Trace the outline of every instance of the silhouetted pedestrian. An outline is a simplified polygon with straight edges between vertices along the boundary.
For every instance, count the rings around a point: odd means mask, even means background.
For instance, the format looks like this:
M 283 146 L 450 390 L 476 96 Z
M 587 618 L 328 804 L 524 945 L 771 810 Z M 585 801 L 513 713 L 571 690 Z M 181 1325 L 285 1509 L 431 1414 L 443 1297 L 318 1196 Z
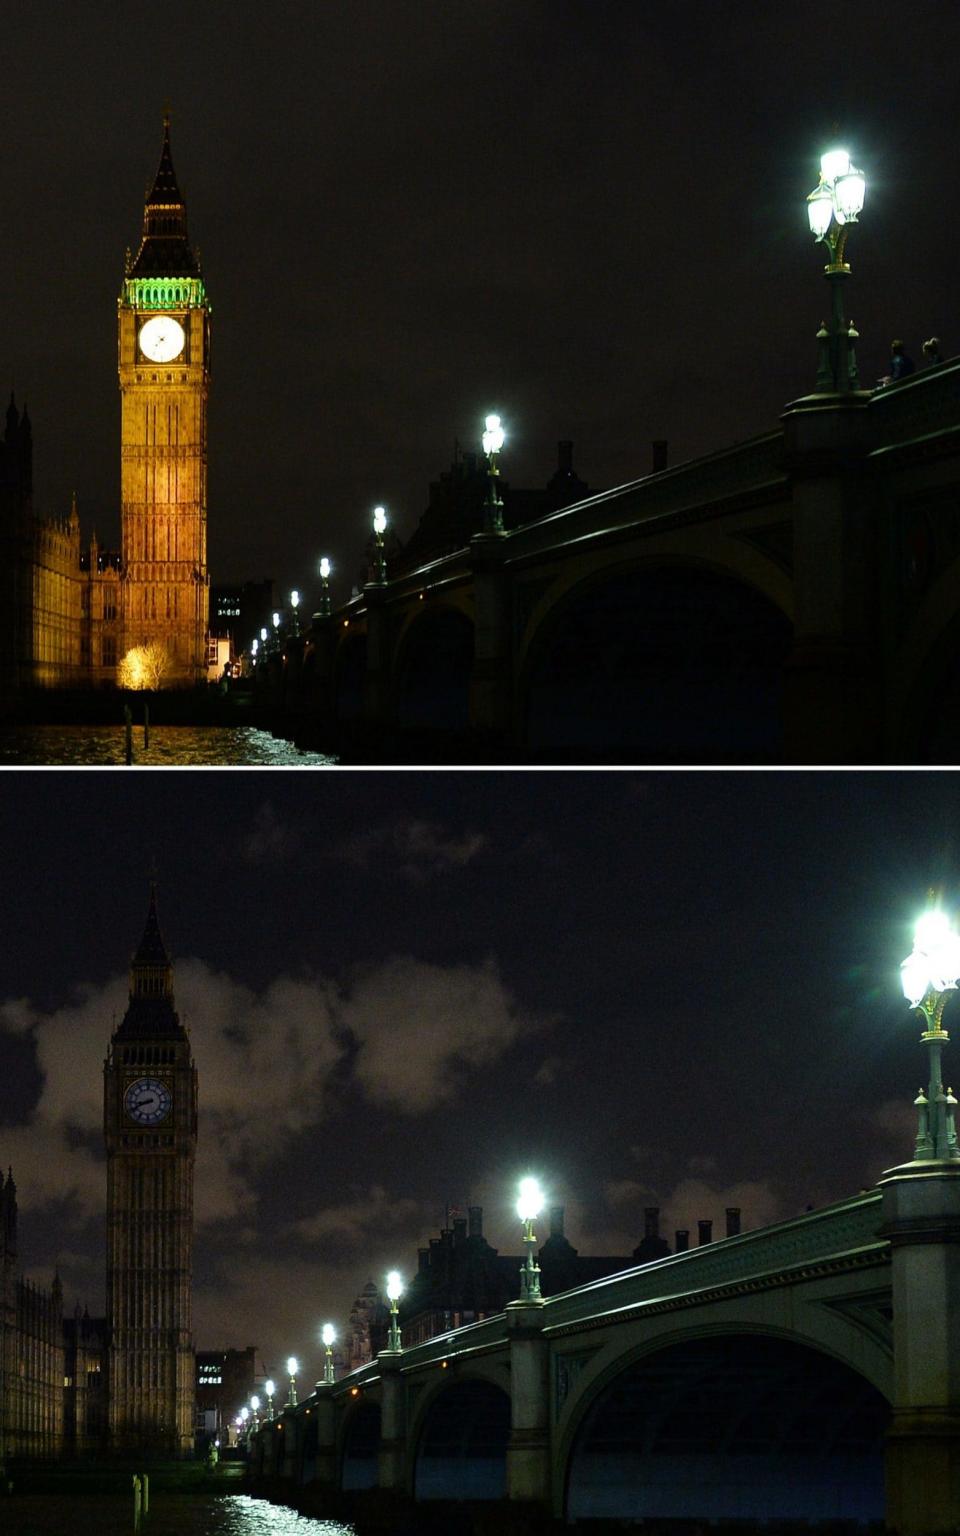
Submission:
M 896 382 L 910 375 L 915 369 L 915 365 L 905 352 L 902 340 L 896 339 L 891 342 L 891 362 L 890 377 L 892 382 Z
M 926 366 L 934 366 L 942 362 L 939 339 L 937 337 L 933 337 L 923 343 L 922 350 Z

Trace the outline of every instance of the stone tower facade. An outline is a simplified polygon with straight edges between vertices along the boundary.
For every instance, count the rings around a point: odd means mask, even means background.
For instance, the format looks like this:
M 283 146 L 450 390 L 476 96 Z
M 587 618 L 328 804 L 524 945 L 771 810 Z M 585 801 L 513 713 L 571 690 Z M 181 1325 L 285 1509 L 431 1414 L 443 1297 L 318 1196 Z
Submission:
M 156 645 L 165 651 L 169 662 L 159 685 L 193 685 L 205 676 L 209 576 L 207 564 L 207 406 L 210 372 L 210 313 L 198 257 L 188 241 L 185 205 L 173 167 L 167 119 L 158 171 L 145 201 L 142 238 L 135 258 L 129 257 L 118 304 L 118 363 L 121 398 L 121 522 L 124 655 L 137 646 Z
M 191 1312 L 194 1166 L 197 1132 L 197 1078 L 188 1037 L 174 1007 L 172 966 L 162 939 L 152 890 L 145 932 L 132 962 L 129 1006 L 111 1041 L 104 1067 L 104 1126 L 107 1157 L 107 1339 L 109 1444 L 116 1451 L 148 1449 L 166 1455 L 189 1456 L 193 1447 L 195 1378 Z
M 10 1170 L 6 1182 L 0 1172 L 0 1465 L 6 1456 L 53 1458 L 61 1453 L 63 1445 L 63 1400 L 64 1354 L 62 1330 L 62 1287 L 56 1274 L 49 1292 L 42 1290 L 17 1273 L 17 1190 Z

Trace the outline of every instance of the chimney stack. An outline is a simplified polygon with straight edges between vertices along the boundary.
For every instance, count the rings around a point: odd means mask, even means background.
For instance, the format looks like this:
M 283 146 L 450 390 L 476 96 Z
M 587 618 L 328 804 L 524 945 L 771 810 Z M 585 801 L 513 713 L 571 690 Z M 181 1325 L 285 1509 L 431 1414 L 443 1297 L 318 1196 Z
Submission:
M 469 1236 L 478 1238 L 482 1236 L 482 1219 L 483 1211 L 481 1206 L 470 1206 L 468 1209 L 468 1222 L 469 1220 L 468 1232 Z
M 569 476 L 573 475 L 572 455 L 574 446 L 572 440 L 558 441 L 558 468 L 560 473 Z
M 464 1217 L 455 1217 L 453 1223 L 453 1241 L 455 1245 L 459 1245 L 466 1239 L 467 1231 L 467 1219 Z
M 653 473 L 663 472 L 668 466 L 668 441 L 663 439 L 653 441 L 652 447 L 653 457 Z
M 699 1243 L 701 1245 L 709 1244 L 712 1240 L 712 1220 L 704 1220 L 702 1219 L 698 1221 Z
M 731 1237 L 739 1234 L 741 1230 L 741 1209 L 738 1207 L 728 1207 L 726 1210 L 726 1236 Z
M 677 1229 L 675 1232 L 675 1252 L 680 1253 L 689 1249 L 689 1229 Z
M 422 1247 L 418 1249 L 418 1272 L 423 1273 L 428 1271 L 430 1266 L 430 1249 Z
M 550 1237 L 564 1238 L 564 1215 L 565 1209 L 563 1205 L 557 1205 L 550 1208 Z
M 645 1238 L 657 1238 L 659 1235 L 659 1207 L 648 1207 L 644 1209 L 645 1227 Z

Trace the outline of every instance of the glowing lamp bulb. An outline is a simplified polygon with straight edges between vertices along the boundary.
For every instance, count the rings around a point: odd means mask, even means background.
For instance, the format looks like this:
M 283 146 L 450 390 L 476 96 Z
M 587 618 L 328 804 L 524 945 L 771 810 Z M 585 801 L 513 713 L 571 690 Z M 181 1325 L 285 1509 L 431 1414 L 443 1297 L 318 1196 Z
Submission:
M 257 638 L 253 638 L 251 650 L 253 655 L 257 654 L 259 646 L 259 641 Z
M 378 506 L 374 508 L 373 519 L 374 532 L 379 536 L 384 534 L 386 527 L 386 515 L 384 507 Z
M 322 1342 L 326 1348 L 330 1348 L 336 1340 L 336 1330 L 332 1324 L 328 1323 L 323 1325 L 322 1332 Z
M 241 1409 L 240 1418 L 243 1423 L 245 1423 L 249 1417 L 249 1410 L 246 1406 Z
M 388 1273 L 387 1278 L 387 1292 L 388 1298 L 392 1301 L 398 1301 L 403 1291 L 403 1283 L 399 1272 L 393 1270 Z
M 517 1203 L 517 1213 L 521 1220 L 526 1221 L 535 1219 L 541 1210 L 543 1203 L 543 1195 L 536 1178 L 525 1178 L 521 1180 L 519 1196 Z
M 851 165 L 846 173 L 837 178 L 834 188 L 834 196 L 840 216 L 844 222 L 855 222 L 863 207 L 865 195 L 865 179 L 862 173 Z
M 820 240 L 825 236 L 832 220 L 834 211 L 833 199 L 829 190 L 825 185 L 821 184 L 809 197 L 807 201 L 808 218 L 811 231 L 816 239 Z
M 267 1380 L 264 1385 L 264 1389 L 268 1397 L 272 1397 L 275 1392 L 275 1383 L 271 1380 Z
M 330 560 L 326 557 L 322 557 L 319 564 L 319 572 L 322 580 L 328 580 L 331 570 Z
M 917 1007 L 928 992 L 943 992 L 956 989 L 960 968 L 960 938 L 942 909 L 934 908 L 923 914 L 916 924 L 913 951 L 901 965 L 901 978 L 904 995 L 911 1006 Z
M 250 1407 L 255 1414 L 259 1410 L 260 1404 L 259 1396 L 255 1395 L 252 1395 L 250 1401 Z
M 275 629 L 279 628 L 280 622 L 280 614 L 278 611 L 274 611 L 272 615 L 272 622 Z
M 300 594 L 298 589 L 292 589 L 290 596 L 290 602 L 294 609 L 299 608 L 300 598 Z
M 290 1356 L 287 1361 L 287 1371 L 290 1376 L 295 1376 L 298 1372 L 298 1362 L 296 1357 Z
M 262 642 L 266 642 L 268 635 L 268 631 L 266 627 L 261 627 L 260 634 L 260 638 Z
M 483 434 L 482 439 L 483 451 L 487 456 L 501 452 L 505 438 L 505 434 L 501 424 L 501 417 L 497 414 L 491 414 L 486 417 L 485 425 L 486 429 Z
M 837 148 L 821 154 L 821 173 L 825 181 L 832 183 L 847 173 L 850 167 L 850 158 L 848 152 L 841 148 Z

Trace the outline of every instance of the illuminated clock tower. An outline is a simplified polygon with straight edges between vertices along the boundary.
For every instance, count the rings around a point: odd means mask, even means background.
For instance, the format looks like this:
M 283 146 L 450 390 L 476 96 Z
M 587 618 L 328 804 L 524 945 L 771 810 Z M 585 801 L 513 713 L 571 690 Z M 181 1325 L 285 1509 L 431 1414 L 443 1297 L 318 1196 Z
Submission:
M 109 1437 L 113 1451 L 152 1450 L 158 1454 L 185 1456 L 193 1450 L 195 1368 L 191 1318 L 194 1165 L 197 1133 L 197 1079 L 188 1037 L 174 1007 L 172 966 L 161 937 L 153 888 L 145 930 L 131 965 L 129 1006 L 111 1040 L 104 1068 L 104 1126 L 107 1157 L 107 1302 Z
M 161 157 L 155 180 L 145 202 L 142 238 L 135 258 L 129 258 L 118 305 L 118 365 L 122 406 L 121 423 L 122 655 L 139 646 L 156 643 L 166 651 L 167 665 L 160 686 L 185 686 L 204 679 L 208 617 L 206 413 L 209 383 L 210 313 L 197 255 L 188 242 L 185 206 L 171 160 L 169 119 L 165 119 Z

